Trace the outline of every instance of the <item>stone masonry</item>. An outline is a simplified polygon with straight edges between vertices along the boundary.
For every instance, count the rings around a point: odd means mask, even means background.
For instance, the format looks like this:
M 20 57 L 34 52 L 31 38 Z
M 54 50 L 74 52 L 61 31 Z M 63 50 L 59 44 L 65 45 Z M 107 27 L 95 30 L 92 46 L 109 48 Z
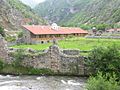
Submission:
M 4 60 L 8 60 L 8 56 L 7 47 L 7 43 L 1 35 L 0 36 L 0 59 L 4 61 Z
M 57 45 L 53 45 L 49 47 L 50 48 L 39 53 L 36 53 L 36 50 L 35 52 L 31 50 L 27 51 L 25 49 L 25 53 L 22 60 L 21 59 L 21 64 L 26 67 L 28 67 L 28 66 L 40 69 L 46 68 L 50 69 L 55 72 L 59 74 L 77 75 L 84 75 L 82 76 L 86 75 L 86 71 L 85 67 L 86 68 L 84 64 L 84 57 L 80 55 L 79 50 L 64 50 L 60 49 Z M 15 59 L 10 56 L 12 51 L 12 53 L 18 52 L 16 51 L 18 50 L 14 49 L 9 50 L 9 54 L 8 52 L 5 40 L 1 37 L 0 38 L 0 58 L 6 62 L 8 63 L 12 63 Z
M 78 51 L 76 51 L 76 55 L 75 56 L 75 51 L 72 52 L 74 52 L 73 55 L 67 55 L 72 53 L 69 53 L 69 49 L 67 54 L 67 50 L 66 52 L 65 50 L 66 53 L 63 53 L 61 49 L 58 49 L 60 48 L 56 45 L 51 45 L 53 46 L 50 46 L 48 50 L 45 50 L 45 52 L 41 54 L 37 55 L 33 55 L 31 56 L 26 54 L 26 55 L 22 61 L 22 64 L 25 66 L 31 66 L 35 68 L 48 68 L 52 70 L 57 73 L 65 74 L 76 75 L 86 75 L 85 71 L 84 58 L 84 57 L 79 54 L 78 55 Z

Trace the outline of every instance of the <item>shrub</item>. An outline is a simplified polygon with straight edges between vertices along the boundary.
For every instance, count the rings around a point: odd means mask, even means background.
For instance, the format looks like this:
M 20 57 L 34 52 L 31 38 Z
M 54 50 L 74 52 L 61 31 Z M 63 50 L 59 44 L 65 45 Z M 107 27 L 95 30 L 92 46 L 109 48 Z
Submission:
M 97 26 L 96 24 L 96 28 L 99 30 L 104 30 L 110 26 L 106 24 L 98 24 Z
M 24 57 L 24 50 L 21 49 L 19 50 L 15 53 L 14 52 L 15 61 L 13 62 L 13 66 L 18 67 L 22 66 L 21 65 L 21 62 Z
M 5 35 L 4 30 L 1 26 L 0 28 L 0 33 L 4 38 Z
M 111 46 L 105 47 L 98 47 L 93 50 L 92 51 L 88 56 L 88 58 L 86 62 L 86 65 L 87 63 L 89 69 L 94 73 L 97 73 L 98 71 L 102 71 L 104 75 L 107 71 L 107 73 L 111 73 L 112 74 L 113 72 L 118 76 L 120 77 L 120 54 L 119 47 L 118 47 L 115 45 Z
M 81 28 L 85 30 L 91 30 L 92 26 L 91 28 L 92 25 L 80 25 L 80 29 Z
M 0 58 L 0 69 L 1 71 L 4 67 L 4 64 Z
M 117 81 L 116 80 L 116 76 L 115 75 L 111 76 L 110 75 L 110 74 L 103 75 L 103 74 L 99 72 L 97 75 L 98 76 L 92 77 L 90 77 L 87 82 L 86 88 L 88 89 L 86 90 L 120 90 L 120 87 Z M 110 77 L 109 79 L 108 81 L 108 77 Z
M 6 35 L 5 40 L 9 42 L 16 41 L 16 37 L 11 36 L 7 36 Z
M 46 74 L 44 75 L 48 74 L 46 75 L 51 75 L 55 73 L 51 70 L 46 68 L 41 69 L 31 68 L 29 70 L 29 74 L 36 75 L 44 74 L 42 75 Z
M 18 38 L 24 37 L 23 36 L 23 32 L 19 32 L 18 34 Z

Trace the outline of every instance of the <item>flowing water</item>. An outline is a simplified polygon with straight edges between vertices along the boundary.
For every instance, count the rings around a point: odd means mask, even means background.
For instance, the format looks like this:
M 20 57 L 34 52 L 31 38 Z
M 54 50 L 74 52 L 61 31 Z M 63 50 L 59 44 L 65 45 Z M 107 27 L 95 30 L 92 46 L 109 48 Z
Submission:
M 85 86 L 85 82 L 86 80 L 85 78 L 75 77 L 59 76 L 9 76 L 11 75 L 4 76 L 0 75 L 0 90 L 84 90 Z

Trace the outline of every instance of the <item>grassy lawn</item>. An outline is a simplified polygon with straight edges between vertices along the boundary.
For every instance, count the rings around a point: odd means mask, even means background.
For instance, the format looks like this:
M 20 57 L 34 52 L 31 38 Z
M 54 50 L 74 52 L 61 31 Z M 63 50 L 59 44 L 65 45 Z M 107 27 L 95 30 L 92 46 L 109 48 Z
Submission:
M 11 46 L 14 48 L 19 48 L 23 49 L 30 48 L 37 50 L 43 50 L 47 48 L 51 45 L 53 44 L 49 43 L 46 43 L 48 44 L 42 44 L 30 45 L 21 45 Z
M 94 47 L 101 46 L 107 46 L 116 44 L 116 45 L 120 46 L 120 40 L 118 39 L 95 39 L 81 38 L 71 38 L 69 39 L 63 40 L 58 42 L 59 47 L 65 49 L 75 49 L 86 50 L 90 50 L 94 48 Z M 32 48 L 36 50 L 43 50 L 47 48 L 51 45 L 53 44 L 49 43 L 48 44 L 44 44 L 30 45 L 21 45 L 11 46 L 14 48 Z

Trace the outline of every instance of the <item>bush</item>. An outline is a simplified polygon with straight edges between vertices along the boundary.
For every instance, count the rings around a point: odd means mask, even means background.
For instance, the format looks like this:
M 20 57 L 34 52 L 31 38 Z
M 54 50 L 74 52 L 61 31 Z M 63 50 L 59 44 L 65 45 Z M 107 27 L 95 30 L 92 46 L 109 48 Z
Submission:
M 4 64 L 0 58 L 0 69 L 1 71 L 4 67 Z
M 21 66 L 21 62 L 24 57 L 24 50 L 21 49 L 19 50 L 15 53 L 14 54 L 15 61 L 13 62 L 13 66 L 16 67 L 20 67 Z
M 86 90 L 120 90 L 120 87 L 117 81 L 116 82 L 116 78 L 115 75 L 111 76 L 110 75 L 110 74 L 103 75 L 103 74 L 99 72 L 96 77 L 90 77 L 87 82 L 86 88 L 88 89 Z M 108 81 L 108 77 L 110 77 L 109 79 Z
M 41 69 L 31 68 L 29 70 L 29 74 L 36 75 L 41 75 L 39 74 L 43 75 L 41 74 L 46 75 L 51 75 L 55 73 L 51 70 L 46 68 Z
M 86 63 L 88 67 L 93 73 L 98 73 L 96 72 L 101 71 L 104 73 L 102 74 L 111 73 L 112 75 L 113 71 L 119 78 L 120 76 L 120 54 L 119 47 L 118 47 L 115 45 L 111 46 L 105 47 L 98 47 L 93 50 L 92 51 L 88 56 L 88 58 L 86 62 Z
M 97 30 L 103 30 L 103 31 L 110 26 L 106 24 L 99 24 L 97 25 L 96 26 Z
M 18 34 L 18 38 L 24 37 L 23 36 L 23 32 L 19 32 Z
M 5 35 L 4 30 L 1 26 L 0 28 L 0 33 L 4 38 Z
M 80 29 L 81 28 L 85 30 L 91 30 L 92 26 L 93 25 L 86 25 L 82 24 L 84 25 L 80 25 Z
M 5 39 L 6 41 L 11 42 L 16 41 L 16 37 L 10 36 L 6 36 Z

